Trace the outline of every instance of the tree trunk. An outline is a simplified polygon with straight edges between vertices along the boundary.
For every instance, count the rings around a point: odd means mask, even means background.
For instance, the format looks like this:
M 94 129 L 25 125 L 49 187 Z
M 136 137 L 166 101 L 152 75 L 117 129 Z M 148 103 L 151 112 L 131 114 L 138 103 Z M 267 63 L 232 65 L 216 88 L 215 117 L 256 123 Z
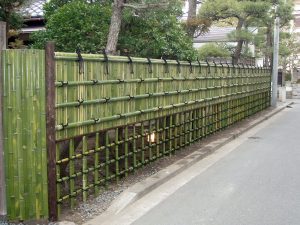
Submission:
M 4 19 L 5 17 L 6 25 L 6 48 L 8 48 L 9 40 L 10 37 L 9 33 L 10 27 L 10 23 L 9 19 L 11 16 L 10 12 L 7 12 L 6 10 L 5 14 Z
M 241 54 L 243 46 L 244 40 L 240 39 L 240 36 L 238 39 L 237 47 L 236 45 L 235 51 L 233 57 L 233 63 L 236 64 L 237 64 L 241 56 Z M 239 19 L 238 22 L 238 26 L 237 24 L 236 30 L 237 32 L 241 32 L 242 28 L 244 24 L 244 20 L 243 19 Z
M 197 26 L 194 25 L 197 14 L 197 0 L 188 0 L 188 5 L 189 3 L 188 9 L 187 26 L 187 33 L 192 39 L 194 36 L 194 34 L 196 30 Z
M 114 0 L 114 2 L 111 20 L 106 48 L 107 55 L 108 54 L 116 54 L 116 51 L 118 40 L 119 35 L 121 27 L 122 19 L 122 13 L 124 6 L 125 0 Z

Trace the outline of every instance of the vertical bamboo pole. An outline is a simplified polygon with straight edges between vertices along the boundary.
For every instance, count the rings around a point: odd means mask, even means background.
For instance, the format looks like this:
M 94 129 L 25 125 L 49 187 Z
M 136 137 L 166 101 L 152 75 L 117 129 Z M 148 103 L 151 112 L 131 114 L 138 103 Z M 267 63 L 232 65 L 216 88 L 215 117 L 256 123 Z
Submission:
M 59 214 L 60 216 L 61 208 L 61 189 L 62 183 L 57 183 L 56 186 L 56 195 L 55 199 L 57 203 L 56 206 L 57 204 L 57 218 Z M 55 149 L 56 161 L 60 160 L 60 145 L 57 144 Z M 56 177 L 55 175 L 56 180 L 60 179 L 61 177 L 61 173 L 60 166 L 58 163 L 56 166 Z
M 152 160 L 153 155 L 152 148 L 152 142 L 151 138 L 152 130 L 151 120 L 149 120 L 149 130 L 147 140 L 148 138 L 148 158 L 150 163 Z
M 126 126 L 125 129 L 125 135 L 124 139 L 125 143 L 125 177 L 129 176 L 128 175 L 129 167 L 128 156 L 129 158 L 128 143 L 128 126 Z
M 6 216 L 7 212 L 6 205 L 6 198 L 5 185 L 4 164 L 4 158 L 3 137 L 3 132 L 2 113 L 2 104 L 3 106 L 2 97 L 2 93 L 3 77 L 2 72 L 3 74 L 2 56 L 2 50 L 6 49 L 6 23 L 0 21 L 0 220 L 2 216 Z
M 141 155 L 141 160 L 143 167 L 145 163 L 145 142 L 144 138 L 145 140 L 144 127 L 144 122 L 142 122 L 141 125 L 141 152 L 142 150 Z
M 133 134 L 133 139 L 132 144 L 133 142 L 133 148 L 132 146 L 133 150 L 133 170 L 134 172 L 137 167 L 137 159 L 136 152 L 137 154 L 136 149 L 136 127 L 137 126 L 133 125 L 133 132 L 132 136 Z
M 194 115 L 193 110 L 190 110 L 189 113 L 189 121 L 188 128 L 189 136 L 188 145 L 191 145 L 193 141 L 193 113 Z
M 167 127 L 168 125 L 169 129 L 168 132 L 169 148 L 168 152 L 170 157 L 172 154 L 172 149 L 173 151 L 172 144 L 172 140 L 173 136 L 172 132 L 173 134 L 172 130 L 173 120 L 173 115 L 171 115 L 167 118 L 169 119 Z
M 196 134 L 196 140 L 199 140 L 201 137 L 201 125 L 200 123 L 201 119 L 200 121 L 201 116 L 200 112 L 201 108 L 199 108 L 195 111 L 197 112 L 196 115 L 196 125 L 197 129 Z
M 120 132 L 119 128 L 116 128 L 115 131 L 115 171 L 116 181 L 119 182 L 119 138 Z
M 184 117 L 185 113 L 183 112 L 184 113 L 180 113 L 179 121 L 180 125 L 179 130 L 180 134 L 179 143 L 180 148 L 182 148 L 184 146 L 185 136 L 185 132 L 184 123 L 185 119 Z
M 46 44 L 45 55 L 45 63 L 46 69 L 45 73 L 46 79 L 45 78 L 46 92 L 46 141 L 48 161 L 48 196 L 49 218 L 50 221 L 55 221 L 58 219 L 57 206 L 56 168 L 56 162 L 55 129 L 55 118 L 56 114 L 55 109 L 55 71 L 54 48 L 54 42 L 49 42 Z
M 82 192 L 83 196 L 83 200 L 84 202 L 87 201 L 87 197 L 88 195 L 87 191 L 88 183 L 88 170 L 87 153 L 87 137 L 85 136 L 83 136 L 82 143 L 82 187 L 83 191 Z
M 178 122 L 179 118 L 178 120 L 179 114 L 177 113 L 174 115 L 175 119 L 174 126 L 175 124 L 174 133 L 174 150 L 175 152 L 178 148 Z
M 110 163 L 110 157 L 109 140 L 109 135 L 107 130 L 105 133 L 105 184 L 106 188 L 108 185 L 108 181 L 110 177 L 110 173 L 109 169 Z
M 188 119 L 188 112 L 184 112 L 184 121 L 183 119 L 184 127 L 184 141 L 183 139 L 184 143 L 183 142 L 184 146 L 186 146 L 188 142 L 188 121 L 187 123 Z
M 71 139 L 69 143 L 69 160 L 70 158 L 69 167 L 70 185 L 70 202 L 71 208 L 74 208 L 75 204 L 75 196 L 73 196 L 73 194 L 75 190 L 75 182 L 74 177 L 72 178 L 70 178 L 74 175 L 75 171 L 75 164 L 74 160 L 76 160 L 72 157 L 74 157 L 75 153 L 74 139 Z
M 99 193 L 99 182 L 100 184 L 99 177 L 99 153 L 100 155 L 99 150 L 100 152 L 99 148 L 100 148 L 99 144 L 100 140 L 100 136 L 98 132 L 96 133 L 95 144 L 95 150 L 94 167 L 94 175 L 95 191 L 95 195 L 98 195 Z
M 163 129 L 162 133 L 163 131 L 162 135 L 163 147 L 163 156 L 165 156 L 166 152 L 166 131 L 167 121 L 165 115 L 163 118 Z
M 160 143 L 159 145 L 160 141 L 160 135 L 159 128 L 160 130 L 159 123 L 159 119 L 156 119 L 156 158 L 157 160 L 160 156 Z

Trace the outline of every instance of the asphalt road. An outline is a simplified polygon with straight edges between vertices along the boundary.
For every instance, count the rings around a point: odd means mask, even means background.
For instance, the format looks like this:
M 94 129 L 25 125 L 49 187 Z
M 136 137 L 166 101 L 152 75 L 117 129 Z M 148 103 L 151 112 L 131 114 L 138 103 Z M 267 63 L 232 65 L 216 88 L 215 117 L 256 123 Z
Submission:
M 257 225 L 300 225 L 300 102 L 269 120 L 266 126 L 247 137 L 237 145 L 232 148 L 228 153 L 199 174 L 194 177 L 163 200 L 138 217 L 132 224 L 137 225 Z M 142 209 L 156 199 L 148 195 L 148 200 L 141 205 L 131 206 L 131 213 L 132 217 Z M 168 187 L 172 189 L 172 184 Z

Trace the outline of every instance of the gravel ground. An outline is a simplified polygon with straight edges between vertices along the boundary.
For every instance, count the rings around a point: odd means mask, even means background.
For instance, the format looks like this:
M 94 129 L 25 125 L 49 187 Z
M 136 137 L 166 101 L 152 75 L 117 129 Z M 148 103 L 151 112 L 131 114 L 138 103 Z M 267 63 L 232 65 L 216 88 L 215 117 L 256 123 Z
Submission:
M 198 142 L 176 152 L 176 154 L 162 158 L 145 166 L 145 167 L 138 170 L 134 173 L 129 174 L 128 177 L 122 179 L 117 183 L 112 183 L 105 189 L 101 193 L 98 197 L 91 199 L 84 203 L 80 203 L 75 209 L 71 210 L 64 210 L 60 217 L 60 221 L 73 221 L 70 223 L 59 222 L 57 223 L 50 223 L 47 225 L 70 225 L 75 224 L 79 225 L 90 219 L 96 215 L 103 213 L 111 204 L 113 200 L 117 198 L 120 194 L 130 186 L 145 179 L 179 160 L 205 145 L 209 144 L 213 140 L 220 138 L 226 133 L 230 132 L 238 128 L 245 126 L 245 127 L 252 121 L 266 114 L 272 110 L 268 109 L 253 116 L 249 119 L 246 119 L 230 127 L 223 131 L 218 132 Z M 11 223 L 3 222 L 2 223 L 0 219 L 0 225 L 23 225 L 23 223 Z M 48 224 L 46 223 L 36 223 L 25 223 L 30 225 L 37 224 Z
M 101 194 L 98 197 L 91 199 L 84 203 L 80 203 L 75 209 L 71 210 L 67 210 L 60 216 L 60 220 L 65 221 L 72 221 L 77 224 L 81 224 L 86 221 L 90 219 L 94 216 L 103 213 L 111 204 L 113 200 L 117 198 L 120 194 L 130 186 L 145 179 L 150 176 L 151 176 L 174 162 L 180 159 L 178 154 L 173 156 L 162 158 L 157 161 L 147 165 L 144 168 L 137 170 L 135 174 L 129 174 L 128 177 L 124 178 L 117 183 L 113 183 L 109 185 L 109 186 L 106 190 L 102 190 Z M 186 155 L 190 153 L 189 151 Z

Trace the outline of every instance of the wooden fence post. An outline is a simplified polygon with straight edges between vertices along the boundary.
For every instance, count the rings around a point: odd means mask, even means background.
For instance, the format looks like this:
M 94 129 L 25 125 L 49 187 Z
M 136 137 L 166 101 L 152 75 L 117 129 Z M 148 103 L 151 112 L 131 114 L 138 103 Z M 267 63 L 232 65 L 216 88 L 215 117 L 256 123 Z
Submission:
M 0 20 L 0 219 L 2 218 L 1 217 L 5 217 L 7 213 L 6 204 L 5 182 L 4 167 L 4 158 L 3 137 L 3 129 L 2 110 L 3 106 L 2 97 L 2 79 L 3 75 L 2 73 L 3 69 L 2 62 L 2 50 L 6 49 L 6 23 L 1 21 Z
M 58 218 L 57 197 L 56 174 L 56 149 L 55 138 L 56 140 L 55 131 L 55 116 L 56 118 L 55 111 L 55 69 L 54 50 L 55 46 L 54 42 L 47 42 L 45 52 L 45 60 L 46 70 L 45 72 L 46 92 L 46 140 L 48 163 L 48 196 L 49 218 L 50 221 L 56 221 Z

